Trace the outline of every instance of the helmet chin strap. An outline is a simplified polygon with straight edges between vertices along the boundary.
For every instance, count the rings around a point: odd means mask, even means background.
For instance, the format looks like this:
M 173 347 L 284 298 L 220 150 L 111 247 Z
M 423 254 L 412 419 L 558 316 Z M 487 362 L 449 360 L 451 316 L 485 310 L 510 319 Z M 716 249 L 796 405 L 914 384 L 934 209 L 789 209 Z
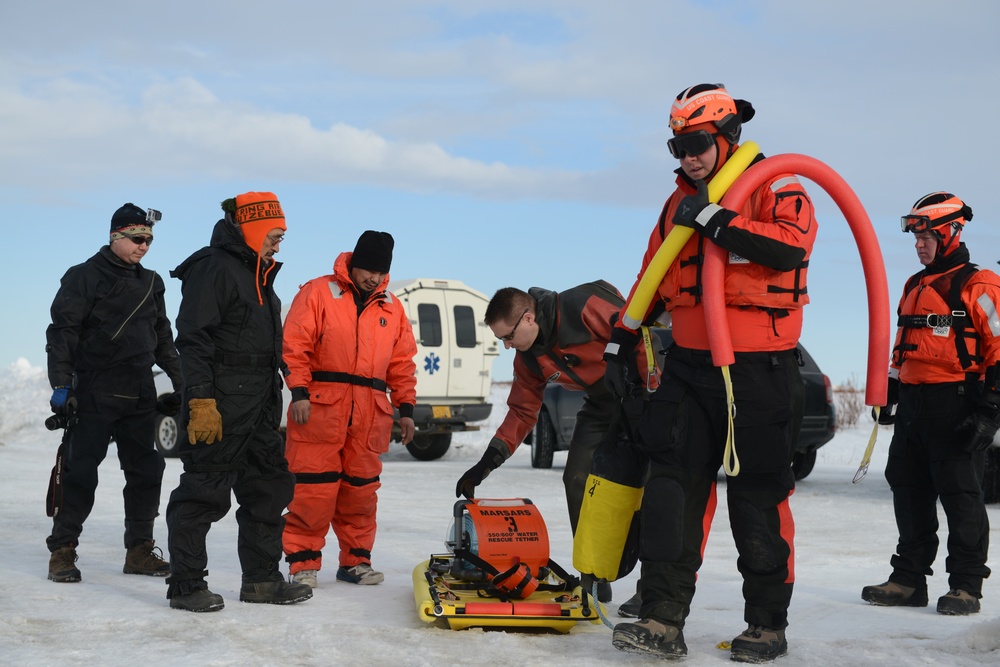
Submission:
M 717 151 L 715 162 L 708 178 L 710 179 L 715 176 L 721 167 L 733 155 L 737 148 L 734 144 L 727 139 L 721 134 L 721 133 L 715 135 Z M 726 144 L 725 160 L 719 160 L 722 153 L 719 145 L 720 141 Z
M 954 230 L 945 244 L 943 234 L 935 229 L 934 232 L 938 237 L 939 241 L 936 258 L 945 257 L 958 246 L 959 237 L 961 232 L 961 225 L 954 222 L 949 224 Z

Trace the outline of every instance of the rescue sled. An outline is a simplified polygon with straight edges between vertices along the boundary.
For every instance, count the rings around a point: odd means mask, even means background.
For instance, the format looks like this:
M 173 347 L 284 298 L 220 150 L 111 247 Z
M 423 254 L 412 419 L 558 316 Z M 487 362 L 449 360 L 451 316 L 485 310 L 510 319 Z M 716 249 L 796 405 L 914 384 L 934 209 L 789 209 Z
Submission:
M 548 629 L 567 634 L 578 622 L 600 623 L 597 602 L 580 587 L 580 580 L 549 559 L 548 537 L 544 522 L 536 506 L 529 499 L 476 499 L 458 501 L 454 507 L 454 520 L 446 541 L 448 553 L 431 555 L 429 559 L 417 565 L 413 572 L 415 602 L 420 619 L 428 623 L 441 622 L 456 630 L 472 627 L 490 627 Z

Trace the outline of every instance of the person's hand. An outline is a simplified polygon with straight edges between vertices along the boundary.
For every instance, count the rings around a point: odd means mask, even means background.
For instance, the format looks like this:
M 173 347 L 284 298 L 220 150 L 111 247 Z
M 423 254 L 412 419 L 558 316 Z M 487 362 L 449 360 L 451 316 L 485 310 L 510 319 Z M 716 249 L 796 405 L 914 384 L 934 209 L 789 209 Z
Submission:
M 963 446 L 966 451 L 984 451 L 990 447 L 1000 426 L 1000 395 L 990 393 L 984 397 L 983 401 L 962 423 L 957 430 L 963 439 Z
M 700 232 L 704 231 L 707 220 L 702 221 L 698 220 L 698 216 L 709 204 L 708 187 L 704 180 L 699 179 L 696 183 L 697 189 L 695 194 L 685 196 L 680 202 L 673 217 L 673 224 L 686 227 L 692 228 Z
M 415 434 L 415 421 L 410 417 L 401 417 L 400 420 L 401 440 L 401 444 L 405 445 L 411 442 Z
M 182 404 L 181 391 L 176 391 L 157 400 L 156 409 L 160 414 L 173 417 L 177 415 Z
M 638 343 L 638 334 L 616 326 L 612 331 L 611 340 L 606 347 L 603 357 L 606 365 L 604 379 L 604 384 L 613 397 L 620 399 L 631 394 L 633 387 L 629 377 L 629 357 L 634 354 L 635 347 Z
M 311 404 L 308 398 L 304 399 L 296 400 L 291 403 L 290 415 L 294 423 L 302 425 L 307 424 L 309 420 L 311 412 Z
M 53 413 L 67 416 L 75 412 L 77 405 L 77 400 L 72 390 L 67 385 L 53 388 L 53 393 L 50 399 L 50 407 Z
M 894 377 L 889 377 L 888 382 L 886 405 L 881 406 L 877 416 L 873 406 L 871 414 L 873 419 L 877 421 L 880 425 L 890 425 L 894 424 L 896 416 L 896 408 L 899 398 L 899 388 L 900 384 L 898 379 Z
M 215 398 L 191 398 L 188 403 L 190 415 L 188 425 L 188 433 L 189 443 L 194 445 L 201 441 L 207 444 L 212 444 L 223 437 L 222 424 L 222 418 L 217 408 Z
M 507 458 L 504 453 L 508 446 L 502 441 L 494 437 L 480 460 L 461 476 L 456 486 L 456 497 L 464 496 L 470 500 L 474 497 L 476 487 L 494 470 L 502 464 Z

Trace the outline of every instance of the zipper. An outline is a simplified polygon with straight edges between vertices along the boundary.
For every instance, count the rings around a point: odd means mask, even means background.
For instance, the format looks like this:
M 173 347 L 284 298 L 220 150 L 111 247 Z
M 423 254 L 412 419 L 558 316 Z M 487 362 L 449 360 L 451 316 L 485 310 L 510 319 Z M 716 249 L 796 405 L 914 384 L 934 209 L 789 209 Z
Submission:
M 155 274 L 151 275 L 151 280 L 147 292 L 141 301 L 122 323 L 121 325 L 111 338 L 113 342 L 122 331 L 127 324 L 145 302 L 148 298 L 152 291 L 155 280 Z

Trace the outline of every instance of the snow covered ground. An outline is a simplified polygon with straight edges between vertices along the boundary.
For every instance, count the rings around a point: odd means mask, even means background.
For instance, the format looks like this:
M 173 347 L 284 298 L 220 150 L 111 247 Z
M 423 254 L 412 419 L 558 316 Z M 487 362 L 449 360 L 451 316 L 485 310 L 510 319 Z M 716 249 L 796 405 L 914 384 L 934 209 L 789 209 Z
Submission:
M 43 429 L 49 393 L 43 369 L 20 362 L 0 371 L 0 459 L 4 476 L 0 493 L 0 665 L 370 665 L 377 666 L 624 665 L 663 664 L 658 660 L 620 653 L 612 647 L 607 626 L 582 624 L 566 635 L 479 630 L 456 631 L 423 623 L 415 613 L 411 570 L 431 553 L 442 552 L 458 476 L 479 457 L 505 410 L 505 384 L 493 387 L 494 414 L 481 431 L 457 435 L 452 449 L 438 462 L 418 462 L 396 443 L 385 457 L 374 565 L 387 574 L 384 585 L 363 587 L 333 582 L 333 571 L 322 571 L 313 600 L 287 607 L 239 603 L 240 571 L 235 551 L 236 526 L 232 511 L 209 535 L 210 588 L 225 597 L 227 607 L 219 613 L 194 614 L 168 609 L 163 580 L 123 574 L 121 480 L 113 445 L 102 468 L 97 501 L 78 548 L 82 583 L 56 584 L 46 580 L 48 554 L 44 542 L 51 525 L 44 513 L 45 490 L 59 436 Z M 796 584 L 788 628 L 789 655 L 778 662 L 787 665 L 1000 665 L 1000 583 L 986 581 L 982 614 L 965 618 L 939 616 L 932 601 L 948 589 L 942 552 L 930 585 L 931 607 L 923 609 L 872 608 L 859 598 L 862 586 L 885 581 L 896 539 L 889 491 L 882 475 L 890 433 L 882 429 L 869 476 L 859 485 L 850 483 L 867 442 L 868 424 L 840 432 L 820 453 L 814 472 L 800 484 L 791 502 L 796 522 Z M 724 501 L 721 497 L 685 636 L 690 650 L 686 666 L 727 664 L 729 652 L 715 647 L 743 630 L 741 584 Z M 558 453 L 552 470 L 532 470 L 526 446 L 482 485 L 482 496 L 532 498 L 547 521 L 553 559 L 571 568 L 571 543 L 561 480 L 565 453 Z M 614 585 L 615 601 L 608 606 L 609 618 L 634 589 L 636 573 Z M 162 509 L 182 470 L 179 460 L 168 459 L 163 484 Z M 1000 543 L 1000 505 L 989 507 L 994 545 Z M 163 516 L 157 520 L 157 541 L 167 544 Z M 999 566 L 995 549 L 990 566 Z

